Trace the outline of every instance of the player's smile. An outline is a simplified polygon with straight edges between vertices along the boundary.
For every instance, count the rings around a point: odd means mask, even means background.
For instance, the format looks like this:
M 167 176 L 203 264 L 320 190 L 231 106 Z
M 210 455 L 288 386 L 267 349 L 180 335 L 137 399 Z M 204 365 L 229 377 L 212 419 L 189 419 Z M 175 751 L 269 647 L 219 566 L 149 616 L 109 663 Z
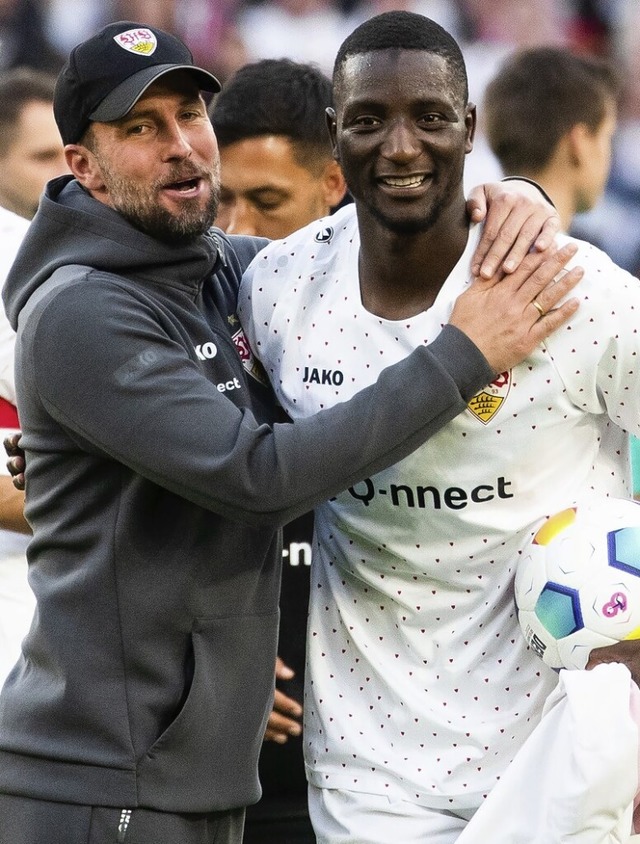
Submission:
M 368 215 L 389 232 L 409 235 L 431 227 L 441 208 L 462 204 L 461 177 L 465 154 L 471 150 L 475 123 L 475 108 L 465 102 L 450 78 L 447 63 L 443 57 L 420 51 L 386 49 L 348 57 L 343 67 L 342 79 L 337 91 L 335 115 L 329 114 L 329 127 L 335 151 L 359 211 L 361 226 Z
M 424 186 L 431 179 L 430 174 L 416 174 L 404 176 L 397 175 L 391 176 L 390 175 L 378 177 L 379 185 L 393 189 L 395 194 L 399 191 L 408 191 L 414 193 L 420 188 Z

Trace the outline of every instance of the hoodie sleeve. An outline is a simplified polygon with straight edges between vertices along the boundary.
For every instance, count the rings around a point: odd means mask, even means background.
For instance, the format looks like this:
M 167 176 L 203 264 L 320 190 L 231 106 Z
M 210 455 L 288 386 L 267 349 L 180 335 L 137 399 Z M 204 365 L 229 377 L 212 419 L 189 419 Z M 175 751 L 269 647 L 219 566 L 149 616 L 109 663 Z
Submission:
M 19 367 L 23 384 L 18 408 L 25 419 L 27 452 L 50 450 L 38 414 L 51 416 L 80 450 L 119 462 L 145 478 L 209 510 L 243 523 L 280 525 L 370 475 L 402 459 L 465 408 L 468 398 L 494 376 L 483 355 L 463 333 L 448 325 L 436 341 L 383 372 L 377 382 L 346 402 L 301 421 L 273 425 L 259 424 L 249 409 L 236 406 L 201 370 L 187 350 L 187 346 L 164 327 L 156 309 L 123 286 L 99 282 L 92 277 L 56 290 L 36 306 L 21 337 Z

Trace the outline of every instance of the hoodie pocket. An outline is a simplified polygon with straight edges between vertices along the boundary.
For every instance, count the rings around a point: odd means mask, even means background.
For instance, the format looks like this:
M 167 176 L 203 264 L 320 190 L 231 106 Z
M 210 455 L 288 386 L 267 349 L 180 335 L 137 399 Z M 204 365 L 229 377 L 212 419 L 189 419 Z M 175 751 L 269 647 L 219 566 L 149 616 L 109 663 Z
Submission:
M 184 705 L 178 715 L 152 746 L 138 766 L 139 805 L 175 812 L 209 812 L 247 805 L 256 801 L 260 795 L 257 773 L 257 763 L 273 693 L 278 621 L 278 612 L 267 615 L 195 620 L 192 631 L 194 662 L 193 681 Z

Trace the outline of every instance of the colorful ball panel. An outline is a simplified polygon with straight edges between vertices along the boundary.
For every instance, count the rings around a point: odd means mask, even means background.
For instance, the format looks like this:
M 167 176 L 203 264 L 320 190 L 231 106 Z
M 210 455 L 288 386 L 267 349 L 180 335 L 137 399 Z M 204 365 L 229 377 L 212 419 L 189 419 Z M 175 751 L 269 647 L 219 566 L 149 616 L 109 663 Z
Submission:
M 605 646 L 627 638 L 640 638 L 640 504 L 632 500 L 594 497 L 552 516 L 541 525 L 529 546 L 525 548 L 517 565 L 515 583 L 515 596 L 521 628 L 531 649 L 553 668 L 584 668 L 592 648 Z

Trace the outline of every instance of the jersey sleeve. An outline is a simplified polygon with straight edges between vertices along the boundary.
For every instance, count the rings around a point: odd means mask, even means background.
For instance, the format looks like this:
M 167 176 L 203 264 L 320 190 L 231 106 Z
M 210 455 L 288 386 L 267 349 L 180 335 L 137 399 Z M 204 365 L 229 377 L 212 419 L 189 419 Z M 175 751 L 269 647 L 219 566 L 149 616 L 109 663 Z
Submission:
M 545 346 L 561 376 L 569 397 L 576 406 L 590 414 L 605 414 L 620 427 L 636 435 L 640 434 L 640 280 L 618 266 L 602 251 L 587 243 L 580 243 L 579 251 L 572 262 L 585 268 L 585 277 L 572 295 L 577 295 L 581 301 L 579 309 L 569 322 L 547 338 Z

